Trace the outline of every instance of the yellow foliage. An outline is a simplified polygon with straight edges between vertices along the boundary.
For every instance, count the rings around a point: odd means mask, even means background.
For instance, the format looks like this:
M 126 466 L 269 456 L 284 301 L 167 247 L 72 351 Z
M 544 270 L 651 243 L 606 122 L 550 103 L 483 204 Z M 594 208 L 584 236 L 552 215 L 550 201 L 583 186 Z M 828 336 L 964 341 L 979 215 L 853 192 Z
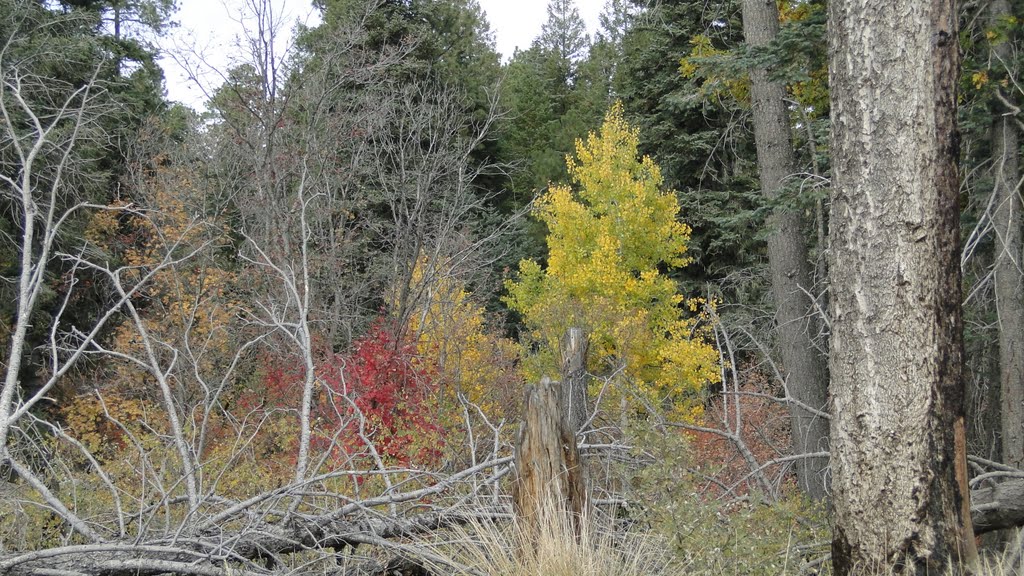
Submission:
M 101 400 L 100 395 L 83 395 L 63 406 L 61 412 L 68 434 L 78 440 L 101 464 L 125 502 L 143 502 L 153 497 L 151 481 L 172 487 L 177 494 L 183 493 L 182 468 L 177 452 L 167 448 L 168 426 L 163 408 L 150 400 L 125 397 L 114 393 L 104 393 Z M 233 422 L 214 415 L 211 420 L 206 447 L 200 456 L 204 478 L 216 484 L 219 495 L 241 499 L 273 488 L 275 483 L 293 473 L 295 447 L 298 441 L 298 429 L 293 418 L 283 411 Z M 90 493 L 89 505 L 100 513 L 111 510 L 110 494 L 94 475 L 86 474 L 79 489 Z M 51 449 L 60 450 L 63 457 L 87 470 L 92 468 L 72 446 L 56 441 Z M 185 434 L 194 438 L 197 432 L 188 421 Z
M 972 74 L 971 79 L 973 85 L 978 91 L 988 84 L 989 80 L 987 71 L 983 70 Z
M 827 67 L 823 67 L 810 71 L 808 80 L 791 84 L 788 88 L 794 99 L 803 106 L 809 116 L 816 117 L 823 111 L 827 110 L 829 106 L 828 71 Z
M 749 102 L 750 98 L 749 91 L 750 87 L 749 78 L 745 75 L 739 78 L 722 76 L 708 72 L 706 68 L 701 66 L 700 59 L 727 55 L 728 51 L 715 48 L 710 37 L 706 35 L 700 34 L 690 39 L 691 53 L 680 61 L 680 72 L 685 78 L 694 79 L 703 79 L 700 89 L 708 95 L 717 98 L 726 94 L 736 101 L 743 103 Z
M 535 214 L 549 227 L 547 269 L 532 260 L 521 261 L 518 281 L 507 281 L 505 303 L 523 316 L 534 340 L 542 345 L 542 351 L 527 361 L 528 379 L 558 372 L 555 355 L 560 337 L 572 326 L 582 327 L 590 334 L 592 370 L 608 370 L 624 365 L 626 377 L 653 406 L 671 405 L 683 416 L 699 415 L 698 393 L 706 383 L 718 381 L 717 353 L 706 343 L 696 321 L 683 316 L 684 305 L 694 311 L 700 302 L 687 300 L 676 292 L 676 283 L 659 271 L 660 267 L 679 268 L 689 262 L 686 252 L 690 228 L 677 220 L 679 207 L 674 191 L 663 191 L 660 168 L 648 156 L 637 160 L 638 132 L 627 125 L 622 116 L 622 105 L 617 103 L 609 110 L 599 134 L 590 134 L 586 141 L 576 141 L 576 158 L 566 159 L 573 186 L 552 186 L 537 202 Z
M 226 242 L 226 229 L 203 216 L 204 190 L 195 183 L 185 167 L 165 166 L 157 159 L 155 172 L 144 182 L 149 212 L 129 218 L 128 227 L 144 241 L 130 243 L 123 254 L 125 263 L 136 267 L 135 276 L 136 281 L 158 266 L 166 265 L 151 278 L 141 299 L 143 324 L 152 337 L 184 346 L 185 340 L 199 363 L 198 369 L 201 374 L 211 374 L 222 364 L 230 360 L 232 347 L 232 324 L 236 316 L 237 304 L 230 296 L 236 283 L 235 274 L 222 268 L 213 256 L 216 247 Z M 115 350 L 127 354 L 142 356 L 142 343 L 136 326 L 129 322 L 118 327 L 114 338 Z M 101 212 L 96 216 L 87 232 L 98 245 L 106 247 L 117 224 L 115 214 Z M 123 391 L 135 388 L 135 393 L 143 392 L 146 378 L 136 367 L 127 365 L 118 371 L 112 383 Z M 167 262 L 194 251 L 199 252 L 184 263 L 166 266 Z
M 148 448 L 163 445 L 149 433 L 162 422 L 162 418 L 152 418 L 153 413 L 159 415 L 162 411 L 143 400 L 120 397 L 116 395 L 108 395 L 103 399 L 95 395 L 84 395 L 75 399 L 62 409 L 66 426 L 73 437 L 77 439 L 95 456 L 102 459 L 112 457 L 120 451 L 128 447 L 131 441 L 149 440 L 144 447 Z
M 778 9 L 780 22 L 783 23 L 802 20 L 811 15 L 812 11 L 820 9 L 804 0 L 777 0 L 776 4 Z
M 84 238 L 90 243 L 99 246 L 108 246 L 111 242 L 119 227 L 117 211 L 112 210 L 99 210 L 93 214 L 84 232 Z
M 514 374 L 512 368 L 518 355 L 516 345 L 511 341 L 488 332 L 483 306 L 474 301 L 462 281 L 425 258 L 419 260 L 413 274 L 413 284 L 423 286 L 423 297 L 410 321 L 409 331 L 414 335 L 419 353 L 429 359 L 438 372 L 435 376 L 450 402 L 455 400 L 459 393 L 490 415 L 500 415 L 502 409 L 509 403 L 512 394 L 518 402 L 518 379 Z

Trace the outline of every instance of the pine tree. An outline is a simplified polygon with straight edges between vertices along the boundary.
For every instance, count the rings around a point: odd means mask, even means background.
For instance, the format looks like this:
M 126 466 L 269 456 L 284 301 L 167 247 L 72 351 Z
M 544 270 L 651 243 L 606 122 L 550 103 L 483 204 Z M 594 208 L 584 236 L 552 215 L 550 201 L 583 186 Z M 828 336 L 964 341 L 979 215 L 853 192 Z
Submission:
M 893 574 L 973 573 L 977 562 L 968 488 L 965 443 L 959 208 L 957 77 L 959 68 L 958 13 L 952 0 L 920 0 L 899 4 L 829 4 L 833 172 L 829 264 L 831 287 L 830 311 L 831 439 L 834 522 L 832 561 L 836 575 L 856 574 L 882 569 Z M 891 97 L 863 99 L 860 95 L 878 85 L 885 85 Z M 902 56 L 880 67 L 877 58 L 889 58 L 897 49 Z
M 571 67 L 585 56 L 589 41 L 585 25 L 573 0 L 550 0 L 547 9 L 547 19 L 542 28 L 540 36 L 533 43 L 544 51 L 552 54 L 559 60 L 567 64 Z M 568 76 L 567 81 L 572 79 Z
M 716 46 L 734 45 L 742 35 L 736 7 L 731 2 L 703 4 L 682 0 L 636 1 L 640 11 L 622 39 L 623 56 L 613 81 L 613 92 L 623 101 L 626 117 L 641 130 L 640 151 L 655 158 L 662 168 L 667 187 L 680 191 L 680 199 L 687 223 L 693 227 L 690 249 L 694 262 L 683 281 L 700 286 L 752 265 L 764 251 L 763 240 L 756 232 L 762 228 L 762 201 L 754 186 L 753 142 L 747 129 L 737 129 L 736 119 L 744 117 L 739 104 L 727 98 L 709 99 L 702 96 L 699 81 L 680 73 L 680 63 L 692 50 L 691 40 L 700 33 L 708 33 Z

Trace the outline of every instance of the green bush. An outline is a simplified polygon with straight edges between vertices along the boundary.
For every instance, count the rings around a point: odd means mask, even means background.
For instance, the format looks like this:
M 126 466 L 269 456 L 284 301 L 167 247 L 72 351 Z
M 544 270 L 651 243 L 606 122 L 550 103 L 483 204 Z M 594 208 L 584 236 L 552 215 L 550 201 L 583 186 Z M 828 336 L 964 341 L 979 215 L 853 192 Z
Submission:
M 753 492 L 727 501 L 708 497 L 701 488 L 702 480 L 693 471 L 692 451 L 688 449 L 685 434 L 665 434 L 654 432 L 640 433 L 635 445 L 644 447 L 649 464 L 638 469 L 632 480 L 629 501 L 643 503 L 642 508 L 630 512 L 632 519 L 646 523 L 651 531 L 663 537 L 687 574 L 735 574 L 744 576 L 798 574 L 812 567 L 827 569 L 827 557 L 830 541 L 830 530 L 824 510 L 803 498 L 795 487 L 783 488 L 784 498 L 773 501 Z

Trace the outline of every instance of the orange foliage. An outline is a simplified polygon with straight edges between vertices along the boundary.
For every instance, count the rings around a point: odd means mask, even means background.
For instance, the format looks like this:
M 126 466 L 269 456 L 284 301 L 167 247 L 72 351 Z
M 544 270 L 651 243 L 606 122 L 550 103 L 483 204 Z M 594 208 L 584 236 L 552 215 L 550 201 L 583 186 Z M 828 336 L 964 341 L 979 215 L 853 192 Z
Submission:
M 740 437 L 759 464 L 787 454 L 790 446 L 790 422 L 786 404 L 759 395 L 775 395 L 770 379 L 758 370 L 749 368 L 739 371 L 741 383 L 738 395 L 734 389 L 718 394 L 706 409 L 699 425 L 707 428 L 736 430 L 737 406 L 739 410 L 741 426 Z M 690 432 L 691 444 L 699 473 L 714 480 L 706 485 L 706 493 L 711 499 L 722 494 L 722 486 L 737 486 L 735 494 L 742 495 L 758 488 L 748 463 L 731 440 L 709 432 Z M 769 478 L 775 478 L 780 470 L 778 464 L 762 471 Z

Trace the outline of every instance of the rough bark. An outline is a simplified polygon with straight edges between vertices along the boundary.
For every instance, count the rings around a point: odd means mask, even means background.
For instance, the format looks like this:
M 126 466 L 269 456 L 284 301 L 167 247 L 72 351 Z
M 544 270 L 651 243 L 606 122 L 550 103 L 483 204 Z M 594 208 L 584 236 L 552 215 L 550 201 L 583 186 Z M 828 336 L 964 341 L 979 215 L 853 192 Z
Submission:
M 834 517 L 833 560 L 837 575 L 884 569 L 900 574 L 940 574 L 975 555 L 967 501 L 963 424 L 962 336 L 957 158 L 956 85 L 959 62 L 957 16 L 953 0 L 912 0 L 897 3 L 880 0 L 829 2 L 833 175 L 830 255 L 831 317 L 830 364 L 833 413 L 831 432 Z
M 528 387 L 525 395 L 524 421 L 516 446 L 516 475 L 513 487 L 513 501 L 515 513 L 531 527 L 549 520 L 551 514 L 568 513 L 578 536 L 580 526 L 579 522 L 588 507 L 586 481 L 577 446 L 575 433 L 569 426 L 567 416 L 562 408 L 560 384 L 545 378 L 537 385 Z
M 788 394 L 800 403 L 790 403 L 793 454 L 809 454 L 828 450 L 829 423 L 804 408 L 801 404 L 822 410 L 826 407 L 828 379 L 826 360 L 813 340 L 821 329 L 809 295 L 813 288 L 803 221 L 799 212 L 778 207 L 768 219 L 768 253 L 775 307 L 779 347 Z M 760 181 L 763 193 L 770 203 L 778 200 L 786 178 L 796 173 L 784 85 L 770 80 L 767 69 L 752 69 L 750 73 L 752 106 Z M 779 15 L 775 0 L 745 0 L 743 6 L 743 24 L 746 43 L 752 47 L 764 46 L 774 39 L 779 29 Z M 827 458 L 805 458 L 796 463 L 796 475 L 801 488 L 810 498 L 823 499 L 827 492 L 825 473 L 828 463 Z
M 562 339 L 560 348 L 561 356 L 562 398 L 565 404 L 564 409 L 568 416 L 568 423 L 572 431 L 577 434 L 581 432 L 588 418 L 586 356 L 588 348 L 588 340 L 583 330 L 577 327 L 568 329 Z
M 1022 254 L 1021 215 L 1022 204 L 1018 189 L 1019 173 L 1019 152 L 1017 127 L 1013 118 L 1002 114 L 1004 108 L 997 104 L 992 129 L 992 155 L 994 176 L 992 221 L 995 237 L 995 258 L 994 285 L 998 317 L 1000 374 L 1002 457 L 1005 464 L 1019 468 L 1024 467 L 1024 287 L 1022 283 L 1021 258 Z M 1012 15 L 1007 0 L 993 0 L 989 6 L 990 19 L 993 25 Z M 992 49 L 998 61 L 1008 63 L 1014 58 L 1008 41 L 995 44 Z

